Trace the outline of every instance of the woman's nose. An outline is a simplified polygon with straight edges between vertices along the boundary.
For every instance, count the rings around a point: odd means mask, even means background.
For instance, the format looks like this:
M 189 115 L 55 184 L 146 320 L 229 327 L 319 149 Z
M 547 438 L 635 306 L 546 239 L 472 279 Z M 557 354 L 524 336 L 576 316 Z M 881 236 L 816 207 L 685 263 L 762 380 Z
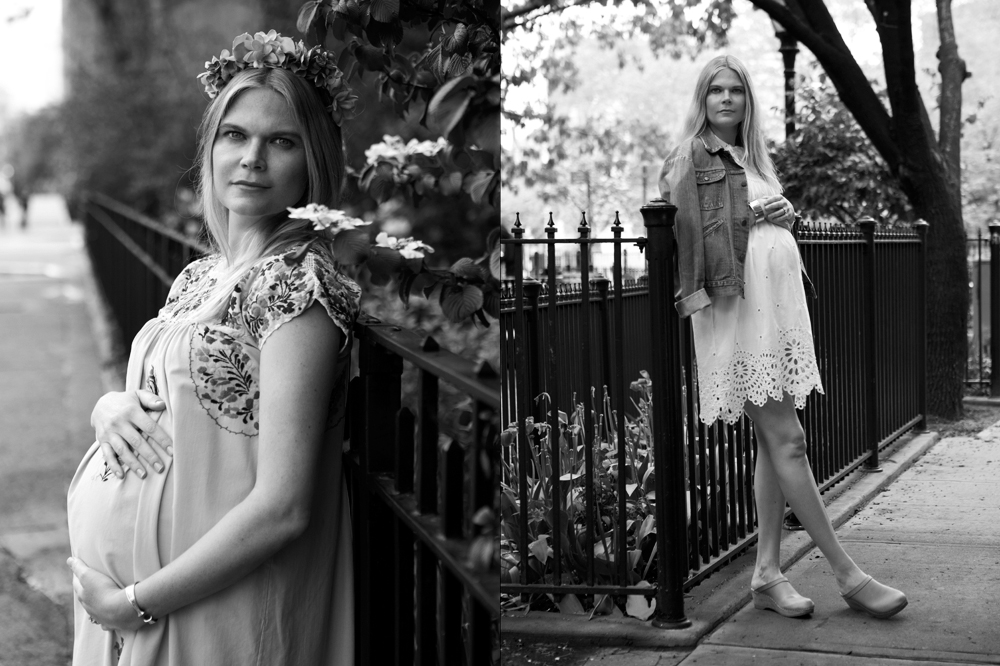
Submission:
M 241 167 L 255 171 L 263 171 L 266 167 L 266 161 L 264 158 L 264 147 L 262 142 L 250 141 L 247 145 L 246 150 L 241 160 Z

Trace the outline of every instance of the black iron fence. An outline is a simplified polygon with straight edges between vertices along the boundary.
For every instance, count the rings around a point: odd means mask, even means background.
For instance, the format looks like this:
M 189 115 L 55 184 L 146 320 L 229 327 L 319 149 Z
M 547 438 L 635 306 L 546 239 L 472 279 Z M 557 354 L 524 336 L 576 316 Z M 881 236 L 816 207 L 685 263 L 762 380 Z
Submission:
M 347 460 L 355 554 L 356 664 L 481 665 L 496 661 L 500 595 L 495 557 L 497 492 L 500 379 L 488 364 L 475 364 L 441 348 L 431 339 L 363 315 L 354 328 L 361 372 L 351 382 L 348 426 L 352 445 Z M 173 279 L 191 259 L 209 250 L 112 199 L 95 193 L 86 197 L 83 208 L 87 247 L 97 280 L 127 342 L 161 308 Z M 438 390 L 441 381 L 450 384 L 473 401 L 466 438 L 439 443 Z M 401 406 L 404 397 L 401 382 L 404 364 L 414 367 L 420 378 L 416 414 Z
M 656 625 L 668 627 L 684 626 L 682 595 L 757 539 L 752 489 L 753 427 L 745 417 L 732 426 L 706 426 L 697 419 L 697 387 L 690 322 L 677 320 L 674 302 L 673 206 L 658 200 L 642 208 L 648 238 L 624 239 L 620 225 L 612 226 L 613 238 L 593 239 L 583 224 L 577 238 L 558 239 L 551 224 L 542 239 L 526 239 L 519 223 L 504 243 L 514 275 L 501 303 L 504 423 L 512 424 L 504 435 L 501 591 L 527 602 L 531 593 L 599 595 L 656 595 Z M 810 302 L 817 356 L 826 394 L 812 396 L 802 416 L 816 480 L 824 490 L 862 464 L 876 471 L 879 450 L 908 430 L 921 425 L 925 416 L 924 341 L 925 222 L 905 231 L 877 231 L 872 220 L 861 220 L 855 228 L 804 229 L 798 234 L 805 267 L 818 285 L 819 298 Z M 587 261 L 580 263 L 582 283 L 572 291 L 557 284 L 556 246 L 576 243 L 582 256 L 596 243 L 608 244 L 615 254 L 611 278 L 591 279 Z M 626 286 L 622 276 L 622 250 L 633 245 L 645 250 L 649 279 Z M 549 259 L 545 285 L 524 277 L 523 253 L 532 246 L 543 247 Z
M 978 392 L 1000 397 L 1000 378 L 992 370 L 992 332 L 1000 328 L 1000 252 L 994 254 L 991 249 L 1000 245 L 1000 221 L 989 224 L 989 233 L 985 236 L 980 228 L 975 237 L 967 238 L 967 253 L 969 265 L 971 300 L 968 341 L 969 346 L 968 361 L 966 367 L 966 385 Z

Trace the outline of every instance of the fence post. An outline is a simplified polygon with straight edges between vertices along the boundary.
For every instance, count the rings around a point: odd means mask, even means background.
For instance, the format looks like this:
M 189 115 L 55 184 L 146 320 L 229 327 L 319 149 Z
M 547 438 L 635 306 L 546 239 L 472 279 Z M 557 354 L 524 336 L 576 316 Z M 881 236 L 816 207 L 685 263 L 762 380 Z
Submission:
M 688 627 L 692 623 L 684 616 L 683 597 L 683 584 L 688 561 L 686 531 L 686 503 L 684 494 L 683 423 L 681 413 L 681 376 L 678 315 L 674 307 L 673 268 L 674 252 L 674 221 L 676 206 L 662 199 L 655 199 L 640 208 L 648 238 L 647 249 L 651 325 L 653 390 L 661 394 L 653 403 L 653 446 L 656 469 L 655 477 L 658 566 L 658 584 L 655 614 L 652 623 L 655 627 L 676 629 Z
M 601 381 L 598 387 L 598 404 L 602 404 L 603 398 L 602 388 L 606 388 L 612 385 L 611 360 L 611 333 L 609 303 L 611 281 L 606 276 L 599 276 L 593 280 L 599 295 L 599 314 L 600 318 L 602 366 L 601 371 Z
M 878 451 L 879 446 L 876 353 L 876 325 L 875 280 L 876 276 L 875 251 L 875 220 L 867 216 L 857 220 L 864 237 L 866 252 L 864 266 L 864 327 L 862 334 L 864 338 L 865 378 L 865 397 L 866 408 L 865 412 L 866 434 L 871 452 L 862 468 L 863 472 L 881 472 Z
M 918 288 L 918 300 L 920 310 L 918 340 L 918 397 L 921 420 L 916 427 L 920 430 L 926 430 L 927 405 L 926 378 L 926 357 L 927 353 L 926 334 L 927 304 L 926 300 L 927 288 L 927 240 L 929 224 L 921 219 L 914 223 L 913 226 L 920 238 L 919 277 Z
M 523 347 L 520 348 L 519 354 L 523 359 L 526 348 L 527 364 L 527 387 L 526 402 L 528 410 L 520 415 L 521 421 L 530 413 L 534 415 L 537 421 L 545 419 L 544 411 L 534 399 L 542 392 L 541 373 L 541 367 L 539 357 L 539 350 L 542 345 L 541 334 L 539 327 L 539 301 L 542 287 L 542 283 L 530 277 L 526 277 L 523 282 L 523 290 L 528 302 L 528 309 L 523 313 L 524 329 Z
M 993 366 L 996 360 L 993 353 L 993 337 L 1000 332 L 1000 222 L 994 221 L 989 224 L 990 238 L 990 344 L 991 373 L 990 392 L 991 397 L 1000 396 L 1000 374 Z

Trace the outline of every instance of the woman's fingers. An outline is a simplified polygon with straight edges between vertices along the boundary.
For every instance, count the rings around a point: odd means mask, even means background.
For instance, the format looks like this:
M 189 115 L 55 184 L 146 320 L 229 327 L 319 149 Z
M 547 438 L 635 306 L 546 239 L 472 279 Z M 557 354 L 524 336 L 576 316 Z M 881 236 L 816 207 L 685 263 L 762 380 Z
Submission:
M 117 454 L 109 442 L 103 441 L 100 444 L 100 448 L 104 459 L 108 466 L 118 479 L 123 479 L 124 477 L 125 471 L 119 462 Z
M 168 434 L 158 423 L 161 410 L 165 409 L 165 402 L 153 393 L 143 390 L 136 390 L 135 394 L 142 409 L 133 417 L 133 423 L 146 437 L 151 438 L 158 444 L 160 449 L 166 451 L 168 455 L 172 455 L 172 441 Z M 147 412 L 152 410 L 152 414 Z
M 109 433 L 107 437 L 109 444 L 125 466 L 132 470 L 141 478 L 145 478 L 147 474 L 147 470 L 125 440 L 116 433 Z

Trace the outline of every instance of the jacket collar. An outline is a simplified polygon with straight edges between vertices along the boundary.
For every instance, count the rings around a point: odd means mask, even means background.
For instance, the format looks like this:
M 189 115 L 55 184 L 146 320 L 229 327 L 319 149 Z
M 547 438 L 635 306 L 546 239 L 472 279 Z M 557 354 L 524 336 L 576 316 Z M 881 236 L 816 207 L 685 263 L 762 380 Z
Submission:
M 715 154 L 722 150 L 727 149 L 728 145 L 720 139 L 707 127 L 698 136 L 704 146 L 706 151 L 710 154 Z

